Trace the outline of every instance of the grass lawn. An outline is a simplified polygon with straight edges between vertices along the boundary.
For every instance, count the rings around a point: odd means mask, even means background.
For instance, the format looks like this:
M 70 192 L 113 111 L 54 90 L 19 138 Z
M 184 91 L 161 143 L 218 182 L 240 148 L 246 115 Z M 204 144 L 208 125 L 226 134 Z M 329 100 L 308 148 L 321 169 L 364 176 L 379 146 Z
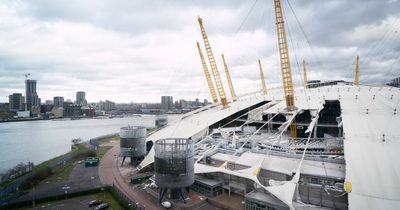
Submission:
M 120 139 L 120 138 L 118 135 L 110 138 L 106 138 L 96 141 L 100 144 L 99 145 L 103 144 L 108 143 L 111 141 L 119 141 Z
M 100 158 L 101 159 L 108 150 L 112 148 L 112 146 L 100 146 L 96 151 L 96 156 Z
M 53 173 L 48 179 L 44 180 L 45 182 L 50 181 L 48 182 L 66 181 L 69 179 L 69 176 L 76 165 L 77 160 L 73 159 L 75 160 L 68 161 L 65 165 L 60 165 L 53 169 L 52 171 Z

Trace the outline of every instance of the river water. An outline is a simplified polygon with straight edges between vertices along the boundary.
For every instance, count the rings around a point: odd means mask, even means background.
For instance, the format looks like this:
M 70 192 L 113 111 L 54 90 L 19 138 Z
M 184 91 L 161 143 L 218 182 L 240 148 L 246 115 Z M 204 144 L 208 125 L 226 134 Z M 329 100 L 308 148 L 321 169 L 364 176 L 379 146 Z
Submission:
M 80 138 L 84 140 L 112 133 L 117 133 L 121 127 L 129 125 L 139 125 L 149 127 L 154 127 L 156 118 L 152 115 L 144 115 L 142 116 L 107 119 L 92 119 L 70 120 L 62 120 L 58 121 L 50 120 L 30 121 L 16 122 L 0 123 L 0 173 L 12 167 L 20 162 L 33 162 L 37 164 L 54 157 L 70 151 L 72 138 Z M 170 121 L 177 116 L 170 116 L 168 121 Z

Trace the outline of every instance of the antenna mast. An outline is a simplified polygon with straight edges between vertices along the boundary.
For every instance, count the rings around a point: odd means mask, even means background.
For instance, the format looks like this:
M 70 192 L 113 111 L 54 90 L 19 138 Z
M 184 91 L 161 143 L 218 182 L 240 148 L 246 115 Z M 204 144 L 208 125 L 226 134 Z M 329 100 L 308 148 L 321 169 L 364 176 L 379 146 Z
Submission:
M 285 30 L 283 13 L 280 0 L 274 0 L 275 10 L 276 23 L 278 39 L 279 51 L 282 76 L 285 98 L 287 109 L 288 111 L 292 111 L 296 110 L 294 96 L 294 91 L 292 78 L 291 67 L 289 56 L 289 53 Z M 297 138 L 297 127 L 295 121 L 293 121 L 290 127 L 292 139 Z
M 208 69 L 204 56 L 200 47 L 200 46 L 199 42 L 196 42 L 196 43 L 200 57 L 204 72 L 208 85 L 210 92 L 210 93 L 212 97 L 213 103 L 217 103 L 218 102 L 218 98 L 216 94 L 213 82 L 211 78 L 211 76 Z
M 265 80 L 264 74 L 263 72 L 262 65 L 260 59 L 258 59 L 259 68 L 260 72 L 260 76 L 262 87 L 263 95 L 266 95 L 267 93 L 266 85 Z
M 220 99 L 223 106 L 225 109 L 227 106 L 227 101 L 225 93 L 220 76 L 214 57 L 211 47 L 210 43 L 209 43 L 207 34 L 204 27 L 203 21 L 201 17 L 198 17 L 198 20 L 200 27 L 203 39 L 205 46 L 206 51 L 209 61 L 213 75 L 217 88 Z
M 230 91 L 231 96 L 233 101 L 236 101 L 237 99 L 234 89 L 233 85 L 227 64 L 223 53 L 222 56 L 225 72 L 227 79 Z

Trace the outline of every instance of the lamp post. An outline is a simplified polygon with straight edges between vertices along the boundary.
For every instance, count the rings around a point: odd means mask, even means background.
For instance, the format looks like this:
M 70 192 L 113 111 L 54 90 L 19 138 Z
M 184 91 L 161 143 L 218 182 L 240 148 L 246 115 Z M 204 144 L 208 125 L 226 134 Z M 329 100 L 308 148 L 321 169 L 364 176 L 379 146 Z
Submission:
M 33 187 L 33 197 L 32 206 L 34 209 L 35 205 L 35 187 Z
M 65 186 L 62 187 L 62 188 L 65 192 L 65 199 L 67 199 L 68 189 L 70 189 L 70 185 L 69 187 L 66 183 Z

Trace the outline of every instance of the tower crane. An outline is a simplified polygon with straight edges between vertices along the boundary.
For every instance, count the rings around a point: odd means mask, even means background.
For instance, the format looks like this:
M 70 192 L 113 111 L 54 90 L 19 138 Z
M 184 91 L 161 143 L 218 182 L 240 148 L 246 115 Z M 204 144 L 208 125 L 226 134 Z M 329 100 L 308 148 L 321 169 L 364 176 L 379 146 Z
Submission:
M 213 82 L 207 66 L 204 56 L 200 47 L 200 46 L 199 42 L 196 42 L 196 43 L 198 50 L 201 61 L 203 68 L 205 76 L 207 81 L 211 96 L 212 96 L 213 103 L 217 103 L 218 102 L 218 98 L 216 94 Z
M 207 33 L 206 33 L 202 18 L 198 16 L 198 21 L 200 26 L 201 32 L 203 39 L 206 51 L 209 61 L 214 79 L 218 92 L 221 102 L 225 109 L 228 105 L 225 93 L 220 76 L 216 63 L 208 38 Z
M 229 71 L 224 55 L 225 54 L 222 54 L 222 58 L 224 66 L 224 68 L 227 79 L 230 91 L 231 96 L 233 101 L 236 101 L 237 99 L 237 97 L 235 93 L 233 85 Z
M 307 61 L 303 60 L 303 73 L 304 79 L 303 77 L 304 82 L 303 80 L 304 84 L 304 88 L 307 89 L 308 87 L 308 80 L 307 75 L 306 62 Z
M 292 77 L 288 46 L 286 36 L 283 13 L 280 0 L 274 0 L 275 12 L 277 32 L 279 49 L 281 70 L 283 83 L 284 92 L 287 110 L 290 111 L 296 111 L 294 96 L 294 91 Z M 297 126 L 294 120 L 290 126 L 291 135 L 293 139 L 297 138 Z
M 355 73 L 355 77 L 354 84 L 357 86 L 359 86 L 359 56 L 358 54 L 356 58 Z
M 261 83 L 262 87 L 263 95 L 266 95 L 267 93 L 265 79 L 263 71 L 262 66 L 260 59 L 258 59 L 259 68 L 260 74 Z

